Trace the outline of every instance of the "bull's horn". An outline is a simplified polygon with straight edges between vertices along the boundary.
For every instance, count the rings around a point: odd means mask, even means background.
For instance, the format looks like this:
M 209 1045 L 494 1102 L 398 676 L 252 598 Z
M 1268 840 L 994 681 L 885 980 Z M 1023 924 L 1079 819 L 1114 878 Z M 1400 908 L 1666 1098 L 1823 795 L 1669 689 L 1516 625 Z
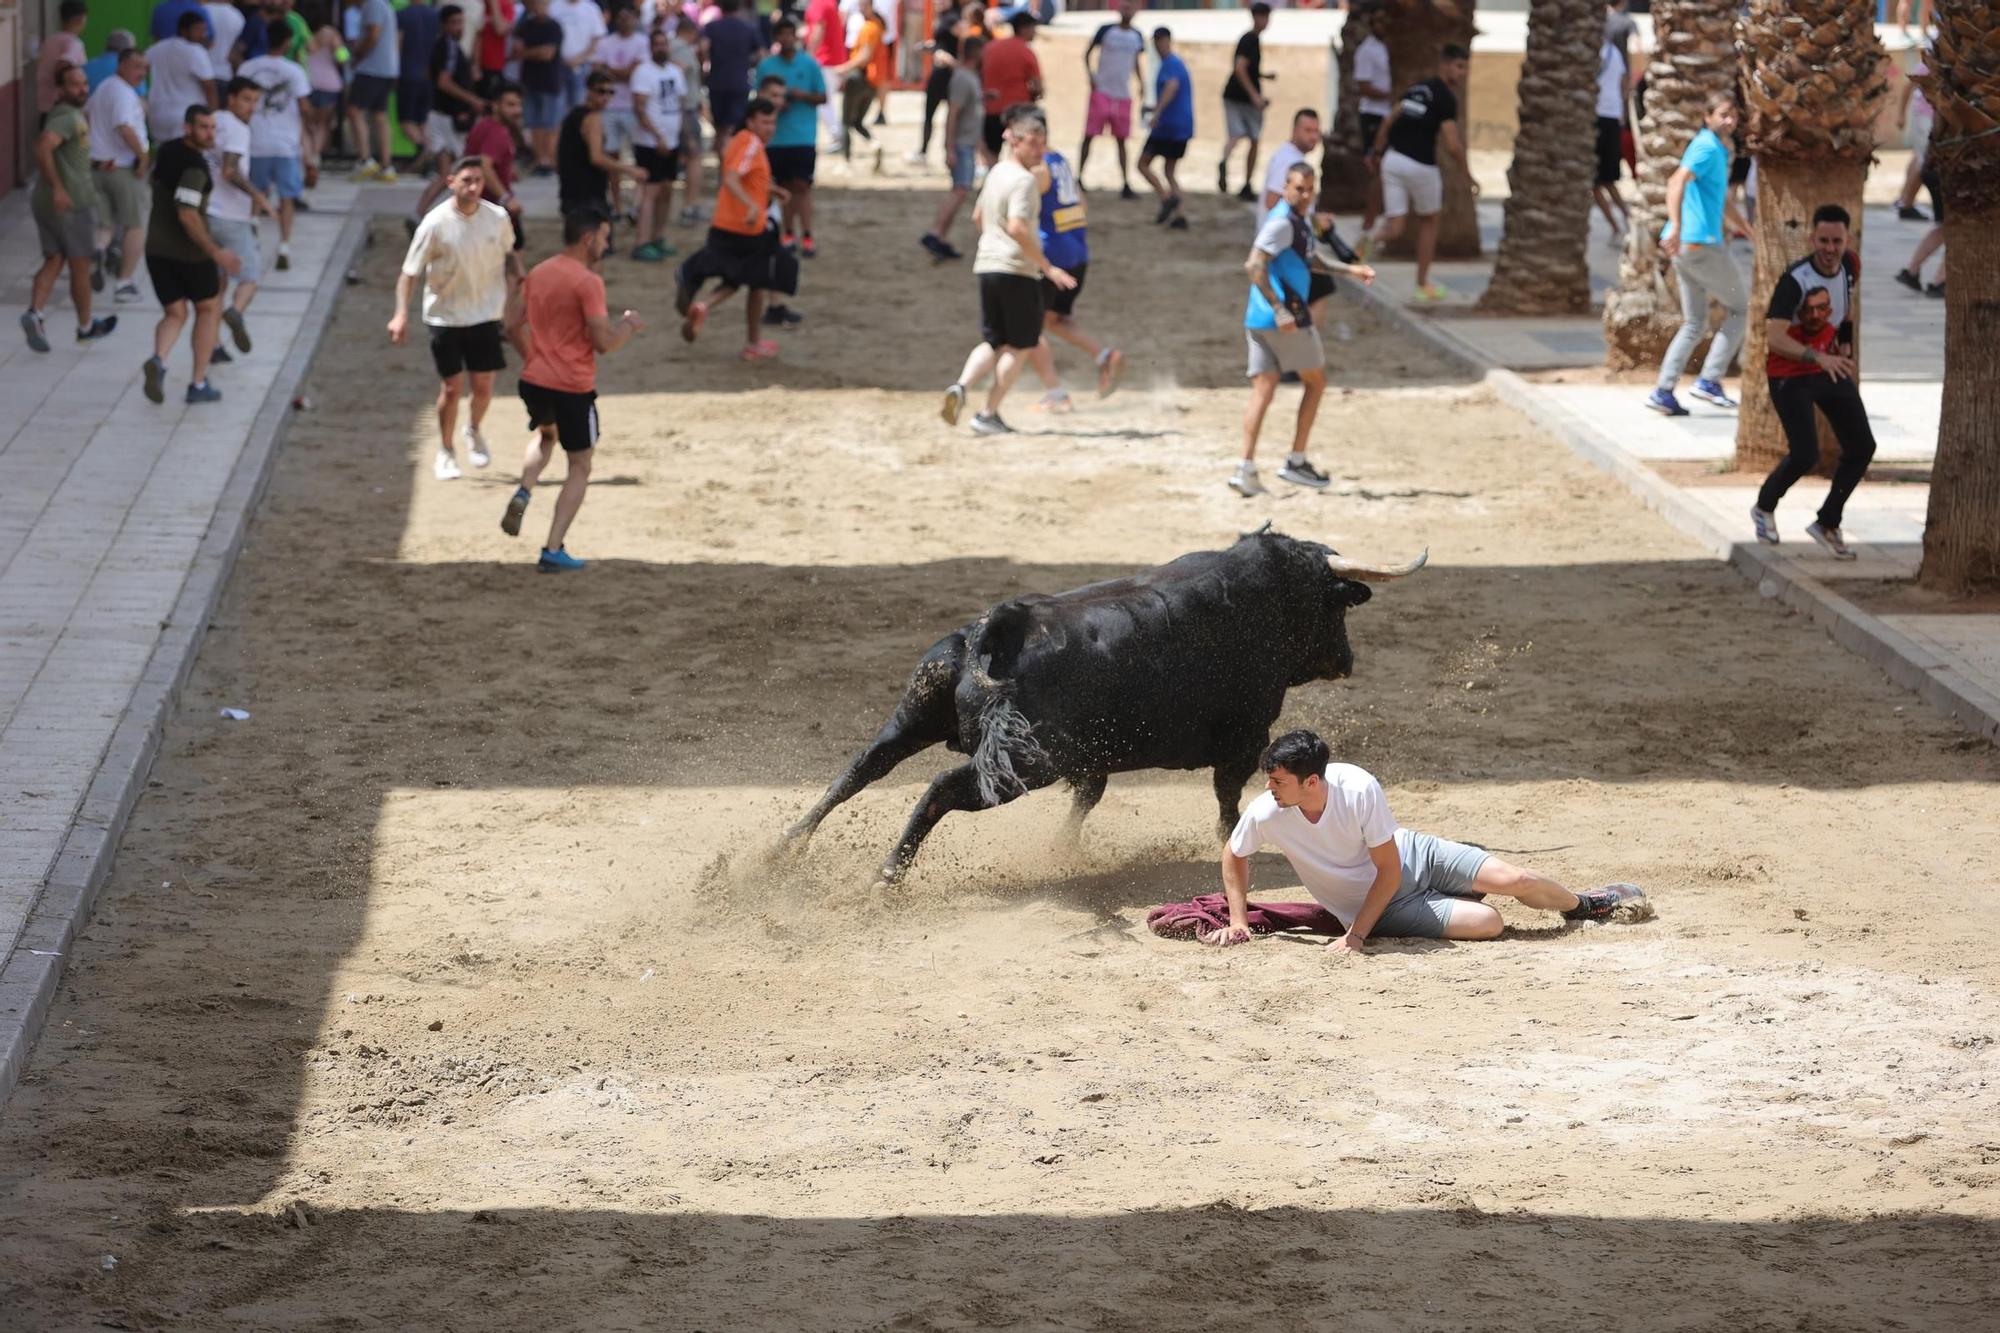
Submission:
M 1335 553 L 1328 556 L 1329 567 L 1336 573 L 1347 578 L 1369 582 L 1390 580 L 1406 576 L 1415 572 L 1427 563 L 1428 551 L 1427 546 L 1418 556 L 1406 564 L 1398 566 L 1377 566 L 1348 560 Z

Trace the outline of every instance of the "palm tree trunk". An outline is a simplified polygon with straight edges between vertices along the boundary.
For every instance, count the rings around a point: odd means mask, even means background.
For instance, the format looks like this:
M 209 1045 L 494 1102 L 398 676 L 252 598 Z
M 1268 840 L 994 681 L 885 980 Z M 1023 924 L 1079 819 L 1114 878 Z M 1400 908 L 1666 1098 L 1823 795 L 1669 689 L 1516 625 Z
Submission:
M 1339 102 L 1333 110 L 1333 121 L 1323 143 L 1318 208 L 1328 212 L 1358 212 L 1365 209 L 1371 177 L 1364 158 L 1368 147 L 1360 142 L 1359 95 L 1354 83 L 1353 62 L 1357 49 L 1368 34 L 1375 10 L 1349 9 L 1339 37 L 1334 40 L 1330 54 L 1338 69 Z
M 1603 10 L 1599 0 L 1533 0 L 1519 91 L 1519 126 L 1511 168 L 1504 226 L 1493 277 L 1478 306 L 1482 311 L 1521 315 L 1579 314 L 1590 310 L 1591 298 L 1586 252 L 1594 170 L 1594 96 L 1603 30 Z
M 1394 95 L 1436 73 L 1442 46 L 1450 41 L 1470 48 L 1475 34 L 1473 0 L 1390 0 L 1384 38 L 1390 53 Z M 1439 223 L 1436 252 L 1438 259 L 1478 257 L 1482 252 L 1470 179 L 1447 154 L 1440 150 L 1439 160 L 1444 182 L 1444 201 Z M 1408 227 L 1388 249 L 1390 257 L 1405 258 L 1414 255 L 1414 227 Z M 1463 141 L 1469 119 L 1469 89 L 1459 95 L 1459 132 Z
M 1987 0 L 1938 0 L 1939 30 L 1924 87 L 1937 116 L 1931 152 L 1940 177 L 1950 275 L 1946 285 L 1945 369 L 1938 445 L 1932 472 L 1919 584 L 1951 596 L 2000 592 L 2000 261 L 2000 12 Z
M 1645 113 L 1637 127 L 1639 167 L 1618 287 L 1607 295 L 1603 317 L 1609 370 L 1657 366 L 1680 323 L 1679 295 L 1664 270 L 1657 240 L 1665 219 L 1666 188 L 1682 154 L 1702 125 L 1707 101 L 1713 96 L 1735 91 L 1738 63 L 1733 43 L 1735 7 L 1731 0 L 1654 0 L 1654 53 L 1646 73 Z

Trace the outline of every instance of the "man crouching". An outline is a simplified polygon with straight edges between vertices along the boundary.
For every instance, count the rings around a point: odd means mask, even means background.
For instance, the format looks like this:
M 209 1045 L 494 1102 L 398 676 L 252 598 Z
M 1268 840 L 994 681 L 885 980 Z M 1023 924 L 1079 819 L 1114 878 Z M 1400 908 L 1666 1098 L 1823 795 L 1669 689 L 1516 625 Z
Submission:
M 1559 912 L 1568 920 L 1610 919 L 1642 920 L 1652 914 L 1642 891 L 1632 884 L 1612 884 L 1580 894 L 1537 872 L 1512 866 L 1482 849 L 1398 827 L 1378 780 L 1359 766 L 1332 762 L 1328 745 L 1310 730 L 1293 730 L 1272 741 L 1259 759 L 1268 791 L 1250 804 L 1233 831 L 1220 858 L 1230 924 L 1198 935 L 1202 943 L 1220 946 L 1246 943 L 1252 938 L 1248 920 L 1249 856 L 1264 847 L 1281 850 L 1314 898 L 1345 925 L 1346 932 L 1326 945 L 1334 953 L 1359 953 L 1371 935 L 1481 941 L 1499 936 L 1504 924 L 1500 914 L 1481 900 L 1488 895 L 1511 897 L 1530 907 Z

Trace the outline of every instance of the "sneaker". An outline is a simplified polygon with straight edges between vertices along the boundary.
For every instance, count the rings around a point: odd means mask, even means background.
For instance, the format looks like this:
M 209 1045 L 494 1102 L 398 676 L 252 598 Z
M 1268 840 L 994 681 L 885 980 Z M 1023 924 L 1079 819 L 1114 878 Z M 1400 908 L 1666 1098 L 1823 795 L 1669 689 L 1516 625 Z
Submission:
M 114 316 L 95 318 L 89 328 L 79 328 L 77 332 L 77 342 L 84 343 L 100 339 L 114 332 L 118 322 L 118 317 Z
M 995 436 L 1016 433 L 1014 429 L 996 414 L 982 411 L 974 414 L 971 423 L 972 434 L 982 436 Z
M 674 275 L 675 289 L 674 308 L 677 315 L 687 316 L 695 298 L 696 289 L 686 281 L 684 266 L 676 267 Z
M 399 175 L 393 165 L 383 165 L 374 178 L 378 183 L 396 183 L 399 179 Z
M 739 358 L 747 362 L 762 361 L 777 358 L 780 350 L 777 343 L 769 340 L 762 340 L 747 344 L 741 350 Z
M 1448 289 L 1434 283 L 1418 286 L 1413 293 L 1413 301 L 1420 304 L 1435 304 L 1447 301 L 1450 295 Z
M 1108 397 L 1115 389 L 1124 369 L 1125 357 L 1122 351 L 1114 348 L 1107 350 L 1100 360 L 1098 366 L 1098 392 L 1100 398 Z
M 475 468 L 487 468 L 491 462 L 490 452 L 481 432 L 477 429 L 468 425 L 464 430 L 462 438 L 470 461 Z
M 1898 220 L 1910 221 L 1929 222 L 1931 218 L 1923 210 L 1914 206 L 1907 206 L 1899 205 L 1897 211 Z
M 92 293 L 100 293 L 104 290 L 105 282 L 105 256 L 103 251 L 98 251 L 93 254 L 92 265 L 89 281 Z
M 918 166 L 924 165 L 927 160 L 923 152 L 916 150 L 911 150 L 904 155 L 904 162 L 909 165 Z
M 117 286 L 114 291 L 113 297 L 114 303 L 121 304 L 136 303 L 143 300 L 143 295 L 136 283 L 125 283 Z
M 708 312 L 706 306 L 697 302 L 690 306 L 685 313 L 681 327 L 681 335 L 684 341 L 691 344 L 695 342 L 706 319 Z
M 662 262 L 669 257 L 669 252 L 663 244 L 657 241 L 651 241 L 634 248 L 630 257 L 634 262 L 649 263 Z
M 189 384 L 185 394 L 185 402 L 189 404 L 210 403 L 219 402 L 223 396 L 220 390 L 215 388 L 205 381 L 199 384 Z
M 677 216 L 677 220 L 680 225 L 692 225 L 701 221 L 698 211 L 694 206 L 688 206 L 683 208 Z
M 927 233 L 920 239 L 920 246 L 937 260 L 942 261 L 946 258 L 947 245 L 933 233 Z
M 1226 161 L 1218 164 L 1217 175 L 1218 193 L 1225 195 L 1229 193 L 1227 185 L 1227 170 Z
M 1128 183 L 1121 186 L 1120 196 L 1121 200 L 1128 201 L 1136 200 L 1139 197 L 1136 191 L 1131 188 Z
M 1054 414 L 1066 414 L 1074 411 L 1074 404 L 1066 389 L 1060 387 L 1046 391 L 1037 405 L 1038 410 Z
M 352 170 L 351 177 L 357 181 L 373 181 L 379 179 L 381 174 L 381 167 L 371 158 L 361 160 Z
M 291 258 L 288 250 L 281 247 L 275 261 L 275 267 L 277 271 L 288 271 L 291 267 Z
M 810 259 L 817 257 L 817 248 L 815 239 L 809 235 L 801 237 L 799 253 L 802 258 Z
M 954 382 L 945 392 L 940 414 L 945 424 L 955 426 L 967 400 L 967 391 L 964 385 Z
M 218 344 L 212 351 L 210 360 L 212 365 L 232 364 L 235 358 L 225 348 Z
M 1738 402 L 1730 398 L 1721 384 L 1715 380 L 1698 379 L 1690 391 L 1693 396 L 1716 407 L 1734 410 L 1739 406 Z
M 142 368 L 143 380 L 143 391 L 148 400 L 155 404 L 164 403 L 163 383 L 167 365 L 158 357 L 154 356 L 147 359 Z
M 434 478 L 440 481 L 459 479 L 462 473 L 452 452 L 448 448 L 440 447 L 435 457 L 433 471 Z
M 1808 526 L 1806 530 L 1808 536 L 1830 553 L 1834 559 L 1841 561 L 1856 560 L 1856 553 L 1845 543 L 1839 527 L 1829 527 L 1816 520 Z
M 1330 478 L 1304 458 L 1288 459 L 1278 474 L 1281 479 L 1293 484 L 1322 491 L 1330 486 Z
M 778 305 L 767 309 L 761 321 L 765 326 L 787 328 L 796 327 L 804 322 L 804 315 L 787 305 Z
M 239 352 L 248 353 L 252 350 L 252 344 L 242 312 L 238 309 L 232 306 L 224 308 L 221 319 L 228 328 L 235 346 Z
M 41 315 L 34 310 L 23 311 L 19 322 L 22 329 L 28 346 L 35 352 L 46 353 L 51 350 L 47 339 L 44 322 Z
M 1894 281 L 1914 292 L 1921 293 L 1925 289 L 1921 278 L 1915 273 L 1907 269 L 1901 269 L 1894 276 Z
M 538 563 L 538 570 L 545 572 L 580 571 L 586 567 L 586 561 L 569 555 L 564 547 L 553 551 L 543 548 L 540 553 Z
M 1653 913 L 1649 900 L 1638 886 L 1628 883 L 1614 883 L 1580 893 L 1578 906 L 1562 913 L 1563 918 L 1570 921 L 1605 920 L 1615 917 L 1630 922 L 1651 919 Z
M 525 486 L 516 490 L 509 500 L 501 521 L 501 529 L 508 536 L 518 536 L 522 525 L 522 521 L 532 498 L 531 492 Z
M 1228 478 L 1228 486 L 1246 498 L 1269 494 L 1255 469 L 1239 469 Z
M 1259 196 L 1247 182 L 1236 194 L 1237 199 L 1247 202 L 1257 202 Z
M 1681 405 L 1671 391 L 1656 388 L 1645 401 L 1646 407 L 1668 417 L 1680 417 L 1690 415 L 1689 411 Z
M 1927 284 L 1923 289 L 1926 296 L 1937 299 L 1943 299 L 1946 294 L 1946 286 L 1944 281 Z
M 1191 228 L 1187 218 L 1177 213 L 1167 225 L 1167 230 L 1186 231 Z
M 1155 219 L 1155 225 L 1163 225 L 1168 222 L 1180 205 L 1180 198 L 1176 194 L 1162 200 L 1158 208 Z
M 1754 506 L 1750 512 L 1753 522 L 1753 528 L 1756 539 L 1762 544 L 1777 545 L 1781 542 L 1775 523 L 1775 514 Z

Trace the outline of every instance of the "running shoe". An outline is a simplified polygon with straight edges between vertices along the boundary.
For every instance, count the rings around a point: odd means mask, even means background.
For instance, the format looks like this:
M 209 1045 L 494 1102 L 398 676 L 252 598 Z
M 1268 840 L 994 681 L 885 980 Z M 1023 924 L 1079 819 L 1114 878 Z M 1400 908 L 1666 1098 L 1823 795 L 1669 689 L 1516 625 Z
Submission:
M 538 562 L 538 570 L 545 572 L 557 572 L 580 571 L 586 567 L 587 562 L 568 554 L 565 548 L 560 547 L 553 551 L 546 548 L 541 550 Z
M 1226 161 L 1218 164 L 1217 180 L 1218 184 L 1218 193 L 1225 195 L 1229 193 L 1227 185 L 1227 170 Z
M 212 365 L 232 364 L 235 358 L 222 346 L 218 343 L 212 351 L 210 360 Z
M 935 259 L 942 262 L 949 257 L 947 253 L 949 248 L 944 241 L 933 233 L 927 233 L 921 238 L 920 245 Z
M 124 283 L 114 288 L 113 301 L 118 304 L 138 303 L 143 299 L 142 293 L 136 283 Z
M 1315 490 L 1324 490 L 1330 486 L 1330 478 L 1306 459 L 1288 459 L 1278 473 L 1281 479 L 1290 483 Z
M 277 271 L 289 271 L 291 267 L 291 258 L 288 250 L 281 247 L 276 257 L 275 267 Z
M 686 316 L 695 299 L 696 289 L 687 282 L 685 275 L 685 265 L 677 267 L 674 274 L 675 290 L 674 308 L 677 315 Z
M 93 253 L 91 271 L 89 280 L 91 289 L 94 293 L 100 293 L 104 290 L 105 282 L 105 253 L 100 250 Z
M 1120 196 L 1121 200 L 1128 201 L 1135 200 L 1140 196 L 1127 184 L 1121 186 Z
M 1180 205 L 1180 198 L 1176 194 L 1162 200 L 1156 214 L 1155 225 L 1162 225 L 1168 222 Z
M 1108 397 L 1115 389 L 1124 369 L 1125 359 L 1123 352 L 1115 348 L 1110 348 L 1103 354 L 1098 363 L 1098 392 L 1100 398 Z
M 490 452 L 482 433 L 478 429 L 468 425 L 463 432 L 463 439 L 469 459 L 475 468 L 487 468 L 491 462 Z
M 1928 298 L 1943 299 L 1946 294 L 1946 286 L 1944 281 L 1927 284 L 1924 288 L 1924 293 Z
M 923 152 L 916 150 L 912 150 L 904 155 L 904 162 L 909 165 L 920 166 L 925 164 L 927 160 Z
M 1680 404 L 1672 391 L 1656 388 L 1645 401 L 1646 407 L 1667 417 L 1680 417 L 1690 415 L 1689 410 Z
M 115 330 L 119 318 L 114 315 L 109 317 L 96 317 L 88 328 L 80 328 L 77 332 L 77 342 L 83 343 L 97 340 L 107 336 Z
M 143 378 L 143 391 L 148 400 L 156 404 L 162 404 L 164 400 L 163 383 L 167 365 L 159 357 L 155 356 L 147 359 L 142 368 Z
M 1074 405 L 1066 389 L 1060 387 L 1046 391 L 1037 405 L 1037 410 L 1055 414 L 1066 414 L 1074 411 Z
M 1899 205 L 1897 211 L 1898 220 L 1926 222 L 1930 221 L 1929 215 L 1919 208 L 1913 206 Z
M 800 247 L 800 254 L 802 258 L 810 259 L 817 257 L 817 248 L 815 240 L 812 236 L 806 235 L 801 238 Z
M 37 353 L 48 353 L 50 349 L 42 317 L 37 311 L 29 310 L 23 312 L 19 321 L 28 346 Z
M 440 447 L 435 455 L 433 471 L 434 478 L 440 481 L 459 479 L 462 473 L 451 450 Z
M 1739 406 L 1738 402 L 1728 396 L 1722 384 L 1714 380 L 1698 379 L 1690 391 L 1692 396 L 1717 407 L 1734 410 Z
M 252 350 L 252 342 L 242 312 L 231 305 L 222 311 L 222 320 L 228 328 L 235 346 L 239 352 L 248 353 Z
M 1921 294 L 1924 289 L 1924 285 L 1921 278 L 1915 273 L 1907 269 L 1901 269 L 1894 276 L 1894 280 L 1914 292 Z
M 1450 295 L 1449 290 L 1435 283 L 1422 285 L 1416 288 L 1413 294 L 1413 301 L 1420 304 L 1435 304 L 1447 301 Z
M 954 382 L 945 392 L 941 409 L 941 417 L 947 425 L 955 426 L 967 400 L 967 391 L 964 385 Z
M 223 394 L 204 380 L 201 384 L 190 384 L 186 390 L 185 402 L 189 404 L 212 403 L 221 401 Z
M 1247 202 L 1255 202 L 1259 199 L 1257 194 L 1247 182 L 1236 194 L 1237 199 Z
M 776 358 L 779 354 L 779 345 L 766 339 L 745 345 L 740 351 L 740 358 L 747 362 L 756 362 Z
M 1263 484 L 1257 472 L 1253 469 L 1239 469 L 1228 478 L 1228 486 L 1246 498 L 1268 494 L 1268 490 Z
M 397 171 L 393 165 L 384 165 L 379 169 L 378 174 L 373 178 L 379 183 L 395 183 L 400 179 Z
M 995 413 L 981 411 L 974 414 L 971 423 L 972 434 L 983 436 L 995 436 L 1016 433 L 1014 429 Z
M 662 262 L 669 257 L 669 251 L 661 242 L 651 241 L 636 247 L 631 254 L 631 259 L 636 262 L 647 263 Z
M 767 327 L 789 328 L 798 326 L 804 322 L 804 315 L 786 305 L 775 305 L 765 310 L 761 323 Z
M 681 327 L 681 335 L 684 341 L 691 344 L 696 341 L 708 314 L 707 308 L 702 303 L 696 303 L 687 308 Z
M 1628 921 L 1646 920 L 1653 916 L 1652 908 L 1642 889 L 1631 883 L 1613 883 L 1577 894 L 1579 905 L 1562 913 L 1563 919 L 1572 921 L 1605 920 L 1616 915 Z
M 352 179 L 359 181 L 373 181 L 381 179 L 382 168 L 371 158 L 363 160 L 355 166 L 352 172 Z
M 1190 225 L 1186 217 L 1177 213 L 1167 225 L 1167 230 L 1186 231 L 1190 229 Z
M 1757 540 L 1762 544 L 1778 545 L 1780 541 L 1773 512 L 1753 506 L 1750 512 L 1753 522 L 1753 529 Z
M 507 536 L 518 536 L 532 497 L 531 493 L 526 487 L 519 487 L 511 496 L 501 521 L 501 529 Z
M 1841 531 L 1838 527 L 1829 527 L 1818 521 L 1808 524 L 1806 531 L 1808 536 L 1830 553 L 1835 560 L 1850 561 L 1857 559 L 1856 553 L 1844 541 Z

